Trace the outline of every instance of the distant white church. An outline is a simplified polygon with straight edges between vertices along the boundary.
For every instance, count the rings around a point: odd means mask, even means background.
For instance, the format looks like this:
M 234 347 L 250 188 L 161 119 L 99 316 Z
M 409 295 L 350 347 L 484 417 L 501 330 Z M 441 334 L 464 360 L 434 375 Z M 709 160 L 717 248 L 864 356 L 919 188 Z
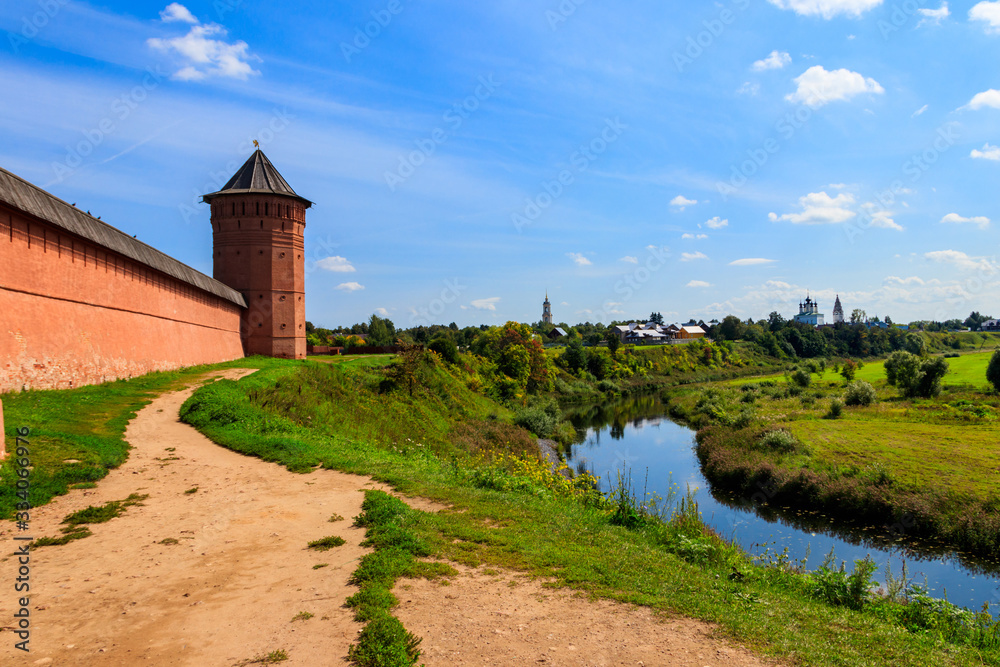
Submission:
M 836 324 L 845 322 L 844 314 L 842 306 L 838 294 L 836 297 L 835 303 L 833 311 L 833 323 Z
M 814 301 L 807 294 L 807 299 L 799 304 L 799 312 L 794 319 L 797 322 L 810 325 L 815 327 L 824 325 L 824 315 L 819 312 L 818 303 Z M 839 296 L 838 298 L 838 306 L 839 304 Z

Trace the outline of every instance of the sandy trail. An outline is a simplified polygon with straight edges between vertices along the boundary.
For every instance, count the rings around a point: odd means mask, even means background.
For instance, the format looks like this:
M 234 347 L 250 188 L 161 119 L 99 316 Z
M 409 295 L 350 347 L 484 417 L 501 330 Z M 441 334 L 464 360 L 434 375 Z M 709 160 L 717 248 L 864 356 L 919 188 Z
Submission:
M 111 522 L 92 526 L 93 536 L 64 545 L 41 548 L 32 553 L 31 653 L 16 651 L 14 633 L 0 631 L 0 665 L 171 665 L 230 666 L 281 649 L 288 654 L 287 665 L 345 665 L 348 648 L 361 628 L 343 602 L 356 590 L 346 583 L 366 549 L 359 547 L 364 532 L 351 526 L 367 488 L 385 488 L 368 478 L 323 469 L 305 475 L 221 448 L 178 420 L 178 409 L 195 388 L 163 394 L 138 413 L 125 432 L 132 447 L 128 460 L 91 490 L 75 491 L 31 512 L 33 536 L 58 535 L 61 519 L 73 511 L 140 493 L 150 497 Z M 449 585 L 409 580 L 399 583 L 399 616 L 408 629 L 424 638 L 422 662 L 430 665 L 762 665 L 752 654 L 711 638 L 710 625 L 688 620 L 659 621 L 649 611 L 609 602 L 590 602 L 508 574 L 493 577 L 466 570 Z M 307 541 L 340 534 L 347 544 L 321 554 L 306 549 Z M 0 596 L 0 626 L 8 626 L 17 601 L 12 591 Z M 15 581 L 16 559 L 0 561 L 0 582 Z M 429 512 L 439 509 L 423 499 L 406 499 L 412 505 Z M 0 530 L 0 543 L 11 545 L 12 523 Z M 230 370 L 218 375 L 235 378 L 250 371 Z M 314 615 L 307 620 L 293 620 L 301 611 Z M 328 522 L 334 512 L 346 520 Z

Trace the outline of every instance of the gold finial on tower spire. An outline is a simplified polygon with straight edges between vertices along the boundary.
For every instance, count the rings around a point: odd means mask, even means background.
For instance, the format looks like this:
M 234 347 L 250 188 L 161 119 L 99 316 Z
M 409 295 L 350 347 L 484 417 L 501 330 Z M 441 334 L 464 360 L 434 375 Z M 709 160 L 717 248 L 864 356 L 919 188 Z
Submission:
M 259 150 L 259 144 L 258 140 L 254 139 L 253 142 L 254 147 Z

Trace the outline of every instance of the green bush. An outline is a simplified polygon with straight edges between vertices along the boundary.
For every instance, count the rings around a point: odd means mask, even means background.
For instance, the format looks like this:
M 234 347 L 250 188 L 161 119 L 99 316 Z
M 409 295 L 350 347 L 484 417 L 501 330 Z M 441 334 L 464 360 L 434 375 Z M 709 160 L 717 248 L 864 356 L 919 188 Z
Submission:
M 869 383 L 863 380 L 859 380 L 849 384 L 846 391 L 844 399 L 845 404 L 849 406 L 869 406 L 877 401 L 877 394 L 875 388 Z
M 799 368 L 790 376 L 793 382 L 800 387 L 805 388 L 810 385 L 812 377 L 808 369 L 804 368 Z
M 829 419 L 839 419 L 842 415 L 844 404 L 840 399 L 834 398 L 831 402 L 830 409 L 826 416 Z
M 863 560 L 855 561 L 854 571 L 847 575 L 843 561 L 838 569 L 832 569 L 833 554 L 832 549 L 821 567 L 811 574 L 812 592 L 814 596 L 836 606 L 845 606 L 859 611 L 869 599 L 870 592 L 873 586 L 870 577 L 878 568 L 868 556 Z
M 992 356 L 988 365 L 986 375 L 987 379 L 993 386 L 996 391 L 1000 392 L 1000 349 L 998 349 Z
M 439 354 L 447 363 L 456 364 L 459 360 L 458 350 L 456 344 L 449 338 L 441 336 L 436 338 L 428 345 L 429 349 Z

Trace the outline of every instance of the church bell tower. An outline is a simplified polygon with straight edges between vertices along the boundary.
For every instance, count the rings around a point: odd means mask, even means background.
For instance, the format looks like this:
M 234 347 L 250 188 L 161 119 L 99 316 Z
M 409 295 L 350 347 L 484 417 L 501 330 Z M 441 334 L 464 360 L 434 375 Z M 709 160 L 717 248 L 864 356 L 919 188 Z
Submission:
M 306 211 L 313 203 L 296 194 L 263 153 L 259 148 L 221 190 L 203 196 L 203 201 L 211 205 L 211 223 L 213 231 L 213 277 L 243 294 L 248 306 L 241 318 L 241 337 L 245 354 L 300 359 L 306 356 L 304 285 L 304 232 Z

